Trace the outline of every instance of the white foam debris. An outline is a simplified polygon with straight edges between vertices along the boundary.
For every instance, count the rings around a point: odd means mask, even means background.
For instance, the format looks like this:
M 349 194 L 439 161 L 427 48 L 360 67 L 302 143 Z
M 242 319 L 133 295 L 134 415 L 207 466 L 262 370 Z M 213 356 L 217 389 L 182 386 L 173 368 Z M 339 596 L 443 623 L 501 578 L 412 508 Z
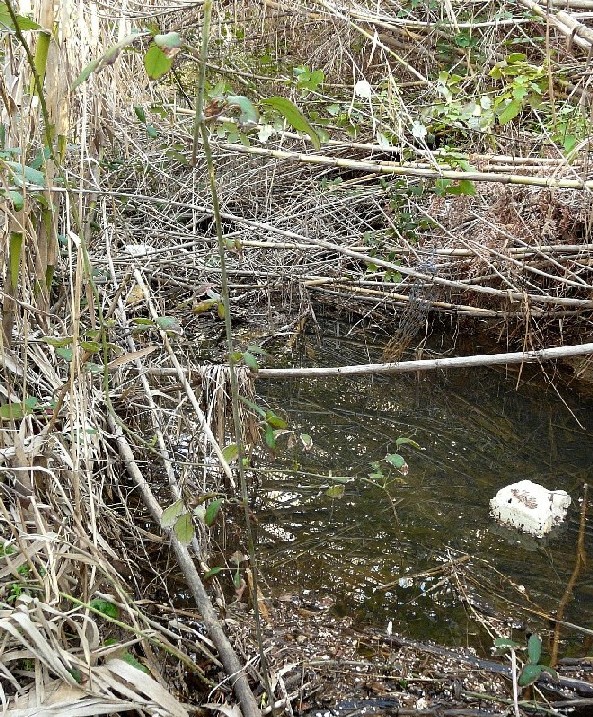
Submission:
M 537 537 L 544 537 L 557 525 L 563 522 L 568 508 L 572 500 L 565 490 L 551 491 L 540 485 L 529 480 L 525 480 L 503 487 L 490 502 L 491 511 L 494 517 L 506 526 L 518 529 Z

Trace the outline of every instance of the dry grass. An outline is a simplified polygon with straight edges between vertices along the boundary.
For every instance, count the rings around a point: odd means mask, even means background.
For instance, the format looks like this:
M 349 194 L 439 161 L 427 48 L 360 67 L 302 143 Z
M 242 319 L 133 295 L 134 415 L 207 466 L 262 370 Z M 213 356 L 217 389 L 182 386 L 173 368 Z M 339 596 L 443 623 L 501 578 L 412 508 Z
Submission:
M 29 181 L 20 207 L 3 198 L 1 386 L 4 412 L 0 429 L 1 495 L 0 617 L 4 706 L 26 716 L 38 705 L 53 706 L 54 714 L 95 714 L 136 709 L 146 713 L 184 714 L 184 708 L 161 686 L 177 684 L 181 699 L 189 697 L 189 675 L 212 656 L 196 658 L 188 643 L 156 617 L 163 602 L 174 616 L 179 608 L 171 589 L 175 575 L 168 552 L 116 450 L 112 427 L 119 426 L 163 507 L 179 496 L 234 494 L 235 474 L 219 455 L 229 428 L 227 359 L 219 344 L 220 318 L 203 304 L 220 294 L 220 273 L 204 159 L 190 167 L 194 60 L 181 54 L 173 77 L 160 84 L 147 81 L 139 52 L 125 52 L 71 94 L 67 87 L 87 63 L 156 16 L 162 31 L 178 28 L 197 46 L 200 10 L 188 3 L 118 6 L 60 3 L 58 16 L 44 0 L 37 0 L 32 15 L 55 32 L 47 62 L 45 102 L 58 149 L 44 169 L 48 184 L 42 191 Z M 565 109 L 591 111 L 583 32 L 569 47 L 557 12 L 548 30 L 531 15 L 490 3 L 424 3 L 420 9 L 394 2 L 350 3 L 347 12 L 324 0 L 286 3 L 271 1 L 219 4 L 208 76 L 253 99 L 288 95 L 311 115 L 327 121 L 322 165 L 277 158 L 273 149 L 311 153 L 310 143 L 278 126 L 256 156 L 212 133 L 232 292 L 231 303 L 239 348 L 279 338 L 289 350 L 320 304 L 390 321 L 392 356 L 424 330 L 428 311 L 490 320 L 511 347 L 539 348 L 549 341 L 575 341 L 590 327 L 591 300 L 590 190 L 529 187 L 529 178 L 589 179 L 589 137 L 583 130 L 568 156 L 551 123 Z M 544 105 L 489 133 L 474 132 L 447 110 L 435 72 L 443 65 L 460 74 L 454 102 L 462 108 L 473 98 L 497 91 L 486 71 L 513 49 L 526 54 L 531 65 L 550 67 Z M 3 158 L 31 165 L 47 137 L 43 111 L 31 90 L 31 68 L 17 36 L 3 34 L 2 118 L 6 131 Z M 434 194 L 431 181 L 415 177 L 381 177 L 374 169 L 457 170 L 461 162 L 504 179 L 497 184 L 474 182 L 474 195 Z M 325 83 L 309 93 L 295 84 L 293 65 L 324 71 Z M 257 443 L 257 416 L 245 411 L 242 436 L 249 445 Z M 98 614 L 90 606 L 97 597 L 117 605 L 117 618 Z M 205 566 L 213 549 L 207 529 L 201 528 L 199 558 Z M 3 188 L 18 189 L 18 170 L 4 165 Z M 431 144 L 412 133 L 416 122 L 438 135 Z M 354 83 L 364 80 L 373 88 L 370 98 L 354 95 Z M 141 659 L 148 673 L 121 661 L 127 650 Z M 242 371 L 242 394 L 253 399 L 253 377 Z M 143 106 L 156 137 L 137 119 L 133 106 Z M 435 144 L 454 139 L 461 155 Z M 369 172 L 347 166 L 350 159 L 368 163 Z M 525 187 L 502 183 L 513 177 L 526 178 Z M 174 678 L 174 665 L 183 665 L 183 679 Z M 25 33 L 33 55 L 36 34 Z

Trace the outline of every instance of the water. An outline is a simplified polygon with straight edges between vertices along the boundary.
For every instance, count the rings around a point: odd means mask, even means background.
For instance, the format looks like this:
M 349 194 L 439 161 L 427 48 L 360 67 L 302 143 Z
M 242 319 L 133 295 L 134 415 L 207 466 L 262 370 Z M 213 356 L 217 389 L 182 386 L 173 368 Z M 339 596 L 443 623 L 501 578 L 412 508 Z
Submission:
M 259 387 L 272 407 L 285 412 L 294 430 L 312 435 L 313 448 L 306 452 L 299 443 L 279 451 L 274 470 L 264 480 L 258 540 L 264 556 L 264 572 L 276 593 L 312 591 L 334 597 L 336 613 L 382 628 L 391 620 L 395 628 L 412 637 L 459 645 L 484 641 L 485 635 L 468 616 L 463 596 L 484 606 L 538 625 L 538 616 L 519 610 L 519 606 L 548 613 L 556 609 L 574 565 L 582 487 L 591 474 L 593 402 L 564 385 L 558 394 L 537 368 L 525 368 L 517 389 L 518 372 L 484 368 L 388 377 L 260 382 Z M 527 478 L 553 489 L 565 489 L 574 499 L 566 523 L 542 541 L 501 528 L 490 519 L 488 502 L 503 485 Z M 328 335 L 307 359 L 324 366 L 380 360 L 380 348 L 338 337 L 339 324 L 333 337 Z M 398 436 L 413 438 L 424 450 L 403 446 L 400 451 L 410 466 L 405 478 L 392 469 L 389 495 L 364 481 L 373 470 L 371 463 L 394 451 Z M 586 574 L 581 575 L 566 619 L 593 629 L 593 588 Z M 325 490 L 337 481 L 332 477 L 349 478 L 342 499 L 328 498 Z M 448 559 L 473 558 L 460 563 L 456 576 L 444 569 Z

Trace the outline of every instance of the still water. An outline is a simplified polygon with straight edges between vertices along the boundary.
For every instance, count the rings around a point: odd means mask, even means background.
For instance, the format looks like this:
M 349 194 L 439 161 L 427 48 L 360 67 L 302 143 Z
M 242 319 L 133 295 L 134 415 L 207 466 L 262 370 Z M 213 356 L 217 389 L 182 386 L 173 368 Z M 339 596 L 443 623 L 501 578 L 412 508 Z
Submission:
M 258 535 L 264 574 L 275 594 L 315 590 L 317 595 L 334 599 L 334 612 L 383 629 L 392 620 L 393 628 L 418 639 L 434 639 L 450 645 L 483 644 L 488 638 L 468 615 L 467 600 L 538 627 L 543 623 L 535 614 L 518 608 L 551 613 L 556 609 L 574 565 L 583 484 L 591 479 L 593 400 L 536 367 L 508 370 L 502 367 L 369 378 L 260 381 L 257 388 L 273 409 L 284 413 L 295 432 L 311 435 L 313 447 L 306 451 L 300 441 L 288 447 L 284 441 L 262 487 Z M 541 541 L 503 528 L 489 518 L 489 501 L 503 485 L 527 478 L 552 489 L 565 489 L 573 499 L 566 523 Z M 302 362 L 324 366 L 380 361 L 380 347 L 338 335 L 345 330 L 337 324 Z M 585 570 L 580 577 L 565 619 L 593 629 L 593 581 Z M 423 450 L 404 445 L 399 450 L 410 467 L 405 477 L 384 462 L 385 454 L 397 452 L 396 441 L 401 436 L 415 440 Z M 366 481 L 378 462 L 389 483 L 389 495 Z M 345 488 L 342 498 L 328 497 L 327 488 L 337 483 Z M 461 559 L 453 574 L 444 568 L 449 560 Z M 587 531 L 586 546 L 590 553 L 593 531 Z M 480 352 L 474 345 L 462 353 Z

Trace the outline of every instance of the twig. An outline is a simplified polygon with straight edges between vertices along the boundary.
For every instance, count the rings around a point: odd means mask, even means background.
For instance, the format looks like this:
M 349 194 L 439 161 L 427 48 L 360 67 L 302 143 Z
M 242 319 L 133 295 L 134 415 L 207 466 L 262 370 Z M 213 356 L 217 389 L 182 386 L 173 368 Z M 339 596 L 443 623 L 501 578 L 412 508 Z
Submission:
M 584 484 L 578 537 L 575 563 L 573 571 L 569 579 L 564 593 L 560 601 L 556 616 L 558 620 L 562 620 L 568 603 L 572 596 L 575 585 L 582 568 L 584 568 L 586 560 L 585 535 L 587 505 L 588 485 Z M 553 668 L 557 665 L 560 634 L 561 627 L 559 622 L 556 622 L 551 645 L 550 656 L 550 664 Z

